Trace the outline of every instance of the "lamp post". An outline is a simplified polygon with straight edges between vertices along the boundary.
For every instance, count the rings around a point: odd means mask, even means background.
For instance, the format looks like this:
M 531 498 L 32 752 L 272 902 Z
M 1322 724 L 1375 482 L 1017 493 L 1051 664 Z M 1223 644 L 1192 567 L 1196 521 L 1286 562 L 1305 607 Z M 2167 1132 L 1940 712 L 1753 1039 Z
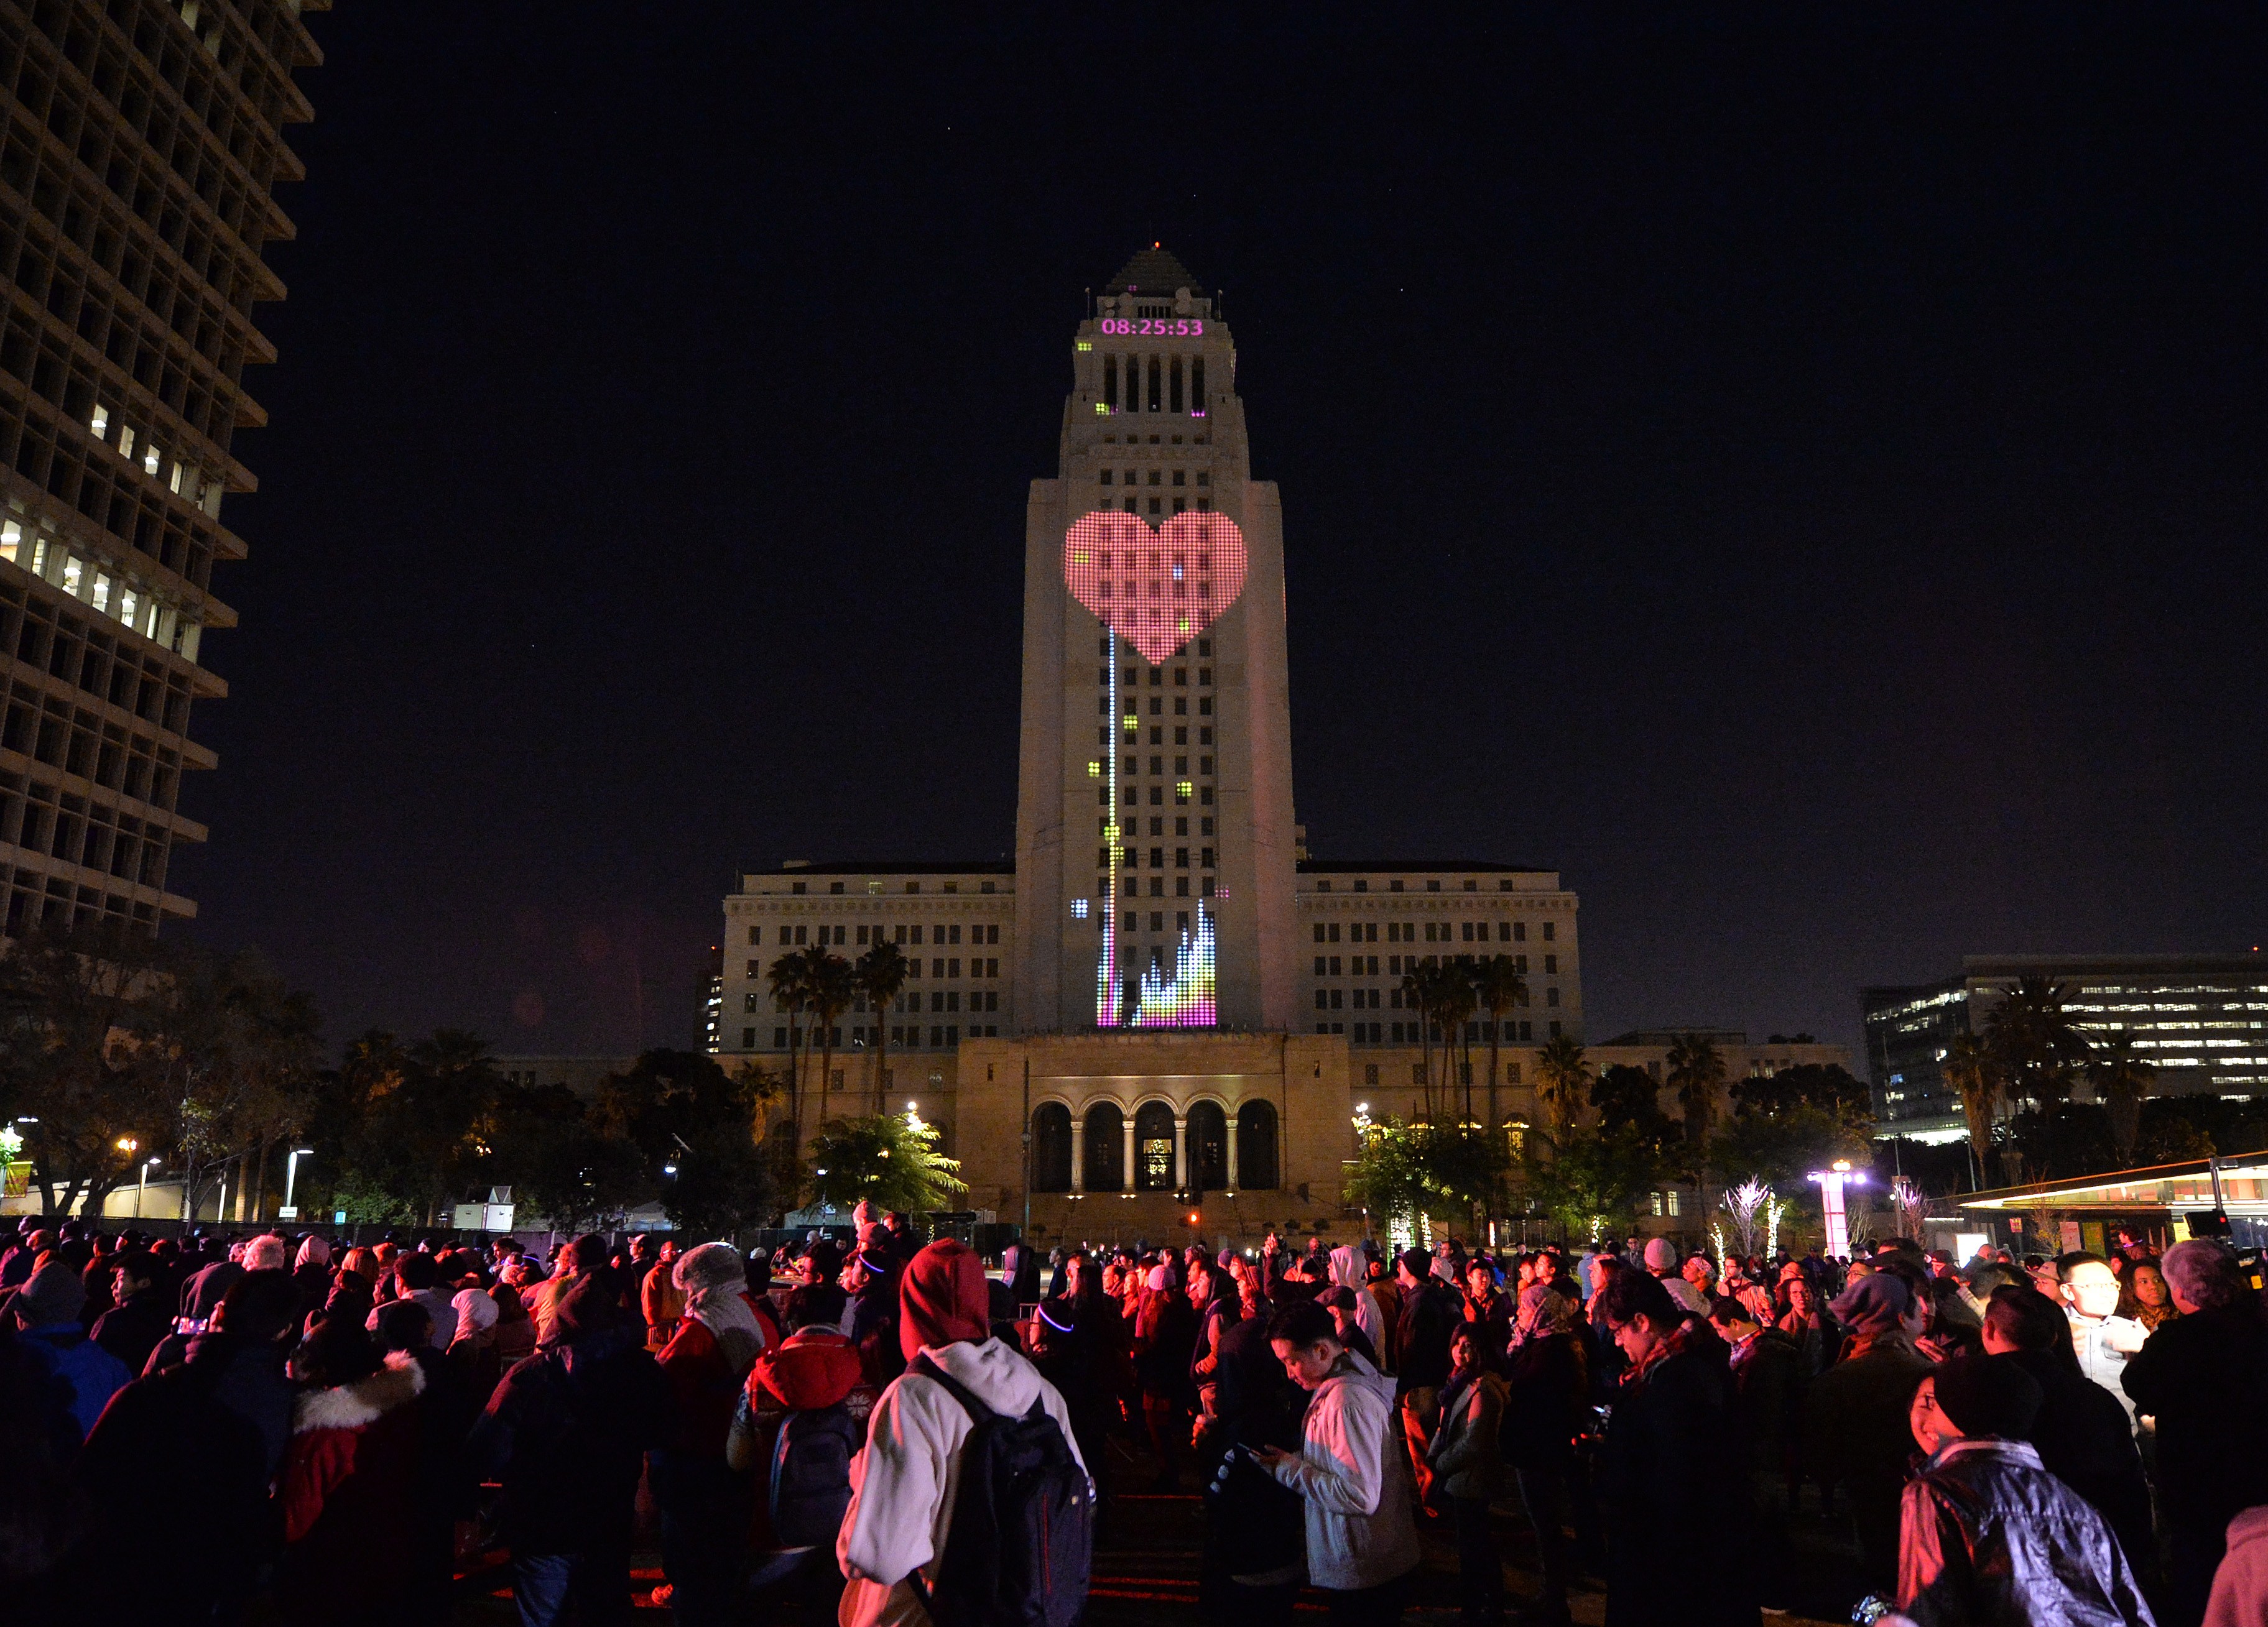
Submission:
M 312 1156 L 313 1149 L 294 1149 L 287 1157 L 287 1188 L 284 1202 L 278 1218 L 297 1220 L 297 1211 L 295 1203 L 296 1167 L 298 1160 L 304 1156 Z
M 137 1220 L 143 1217 L 148 1173 L 150 1168 L 162 1161 L 154 1157 L 142 1161 L 139 1167 L 135 1217 Z
M 130 1158 L 138 1151 L 138 1142 L 135 1137 L 122 1136 L 114 1144 L 118 1150 Z M 139 1196 L 137 1196 L 136 1218 L 140 1216 Z
M 1867 1174 L 1854 1171 L 1848 1160 L 1837 1160 L 1829 1170 L 1810 1172 L 1808 1179 L 1821 1185 L 1826 1237 L 1826 1251 L 1829 1258 L 1849 1258 L 1850 1251 L 1845 1192 L 1847 1184 L 1865 1184 Z

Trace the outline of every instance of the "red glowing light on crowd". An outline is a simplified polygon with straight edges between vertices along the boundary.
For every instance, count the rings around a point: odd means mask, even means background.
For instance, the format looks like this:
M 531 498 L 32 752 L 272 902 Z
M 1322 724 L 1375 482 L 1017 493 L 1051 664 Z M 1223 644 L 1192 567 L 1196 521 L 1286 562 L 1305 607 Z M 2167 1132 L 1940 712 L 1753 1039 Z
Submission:
M 1247 575 L 1248 556 L 1240 528 L 1226 515 L 1183 512 L 1154 531 L 1138 515 L 1106 510 L 1084 516 L 1067 530 L 1063 566 L 1067 585 L 1076 599 L 1155 666 L 1211 624 L 1239 598 Z

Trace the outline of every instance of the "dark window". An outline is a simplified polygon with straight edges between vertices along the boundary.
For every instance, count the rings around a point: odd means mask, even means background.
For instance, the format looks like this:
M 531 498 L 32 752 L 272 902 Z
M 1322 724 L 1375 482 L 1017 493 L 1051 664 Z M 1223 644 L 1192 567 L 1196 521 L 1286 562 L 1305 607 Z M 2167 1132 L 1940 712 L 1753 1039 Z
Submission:
M 1227 1186 L 1227 1135 L 1226 1113 L 1217 1102 L 1201 1101 L 1192 1105 L 1187 1115 L 1188 1181 L 1198 1190 L 1222 1190 Z
M 1118 1108 L 1104 1102 L 1090 1108 L 1085 1116 L 1084 1154 L 1084 1184 L 1088 1190 L 1117 1191 L 1123 1189 L 1123 1123 Z
M 1071 1183 L 1071 1123 L 1068 1108 L 1059 1103 L 1045 1103 L 1035 1111 L 1033 1125 L 1032 1165 L 1032 1189 L 1041 1192 L 1059 1192 L 1070 1190 Z
M 1242 1103 L 1238 1109 L 1237 1140 L 1240 1188 L 1249 1189 L 1275 1189 L 1279 1183 L 1277 1143 L 1277 1116 L 1273 1107 L 1264 1101 L 1252 1100 Z
M 1137 1111 L 1135 1123 L 1136 1182 L 1138 1190 L 1172 1190 L 1174 1174 L 1174 1113 L 1169 1104 L 1154 1101 L 1144 1103 Z

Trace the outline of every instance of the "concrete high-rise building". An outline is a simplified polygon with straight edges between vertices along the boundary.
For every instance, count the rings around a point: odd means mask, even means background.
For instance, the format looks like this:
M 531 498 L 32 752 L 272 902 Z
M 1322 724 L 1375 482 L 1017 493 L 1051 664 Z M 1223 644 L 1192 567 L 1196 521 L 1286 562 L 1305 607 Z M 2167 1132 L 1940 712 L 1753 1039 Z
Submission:
M 195 909 L 166 885 L 174 845 L 204 839 L 204 827 L 177 811 L 182 772 L 215 766 L 214 754 L 187 738 L 192 702 L 224 696 L 227 687 L 201 663 L 202 633 L 235 625 L 235 613 L 210 592 L 214 563 L 245 557 L 245 544 L 220 521 L 224 495 L 255 485 L 231 448 L 235 431 L 266 422 L 241 382 L 246 363 L 273 359 L 274 349 L 252 324 L 253 306 L 285 291 L 261 258 L 265 244 L 293 234 L 272 193 L 303 173 L 282 131 L 313 114 L 293 74 L 322 60 L 302 18 L 328 0 L 0 0 L 0 283 L 9 293 L 0 320 L 0 887 L 5 893 L 4 930 L 99 917 L 145 930 Z
M 1207 1224 L 1236 1233 L 1265 1225 L 1361 1227 L 1337 1203 L 1355 1116 L 1440 1111 L 1470 1083 L 1475 1111 L 1505 1124 L 1533 1113 L 1534 1051 L 1556 1035 L 1582 1036 L 1576 899 L 1550 869 L 1462 859 L 1309 860 L 1292 805 L 1283 508 L 1274 482 L 1255 477 L 1233 339 L 1211 293 L 1170 254 L 1153 245 L 1113 277 L 1074 335 L 1056 473 L 1032 483 L 1027 502 L 1020 781 L 1013 864 L 797 863 L 747 877 L 726 902 L 717 1049 L 778 1065 L 811 1034 L 771 995 L 768 972 L 783 952 L 828 945 L 850 960 L 877 942 L 902 945 L 913 973 L 887 1013 L 852 1008 L 829 1034 L 828 1077 L 805 1085 L 810 1115 L 917 1108 L 963 1162 L 973 1208 L 1017 1218 L 1028 1196 L 1035 1226 L 1101 1236 L 1186 1223 L 1176 1201 L 1209 1190 L 1227 1206 Z M 1423 961 L 1498 953 L 1511 957 L 1529 985 L 1527 1005 L 1471 1016 L 1454 1036 L 1473 1048 L 1447 1079 L 1401 984 Z

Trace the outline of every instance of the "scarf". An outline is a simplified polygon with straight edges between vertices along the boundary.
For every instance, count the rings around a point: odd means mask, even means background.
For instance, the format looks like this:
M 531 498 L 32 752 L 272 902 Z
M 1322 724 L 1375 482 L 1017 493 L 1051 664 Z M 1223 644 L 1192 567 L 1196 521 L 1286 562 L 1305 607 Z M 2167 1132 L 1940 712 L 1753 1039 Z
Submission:
M 958 1342 L 981 1343 L 990 1337 L 988 1285 L 981 1257 L 956 1240 L 944 1240 L 928 1245 L 917 1253 L 902 1275 L 900 1290 L 902 1314 L 899 1332 L 902 1351 L 909 1363 L 925 1349 Z
M 1675 1356 L 1684 1353 L 1689 1348 L 1694 1336 L 1693 1324 L 1689 1321 L 1680 1321 L 1676 1328 L 1654 1345 L 1641 1360 L 1633 1366 L 1624 1375 L 1622 1381 L 1624 1387 L 1636 1386 L 1655 1366 Z
M 1571 1302 L 1543 1283 L 1532 1283 L 1521 1292 L 1518 1314 L 1508 1348 L 1515 1351 L 1531 1340 L 1572 1330 L 1575 1309 Z
M 740 1282 L 700 1288 L 687 1296 L 683 1315 L 706 1328 L 717 1341 L 726 1363 L 736 1378 L 747 1373 L 765 1345 L 765 1335 Z

